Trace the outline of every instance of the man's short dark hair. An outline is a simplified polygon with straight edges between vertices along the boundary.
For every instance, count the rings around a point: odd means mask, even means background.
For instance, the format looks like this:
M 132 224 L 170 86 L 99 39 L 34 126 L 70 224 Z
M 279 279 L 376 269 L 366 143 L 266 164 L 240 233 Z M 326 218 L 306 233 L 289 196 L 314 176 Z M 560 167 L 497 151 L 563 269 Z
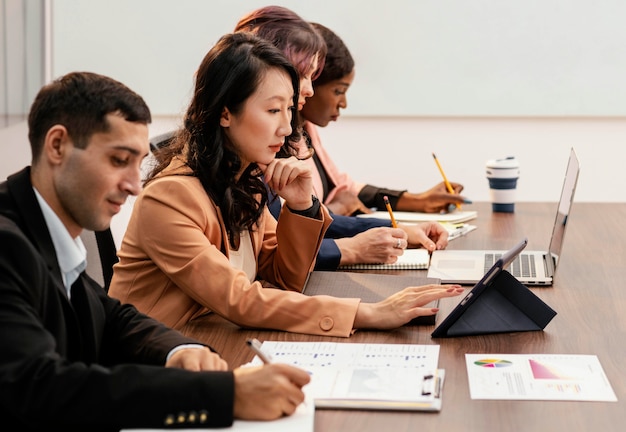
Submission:
M 87 72 L 71 72 L 57 79 L 42 88 L 37 95 L 31 107 L 28 119 L 29 137 L 32 153 L 32 163 L 36 162 L 40 156 L 46 134 L 51 127 L 58 124 L 63 125 L 76 146 L 80 148 L 85 148 L 93 134 L 99 132 L 107 132 L 110 126 L 107 121 L 106 116 L 112 113 L 118 114 L 127 121 L 147 124 L 151 122 L 151 116 L 150 111 L 143 98 L 118 81 L 99 74 Z

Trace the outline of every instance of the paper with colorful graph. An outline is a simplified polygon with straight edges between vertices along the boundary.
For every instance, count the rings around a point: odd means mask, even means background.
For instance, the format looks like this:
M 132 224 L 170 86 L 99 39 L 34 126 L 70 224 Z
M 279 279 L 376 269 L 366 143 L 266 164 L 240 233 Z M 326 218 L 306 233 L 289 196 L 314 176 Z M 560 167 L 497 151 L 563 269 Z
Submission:
M 596 355 L 524 354 L 465 354 L 471 399 L 535 400 L 618 401 L 608 379 Z

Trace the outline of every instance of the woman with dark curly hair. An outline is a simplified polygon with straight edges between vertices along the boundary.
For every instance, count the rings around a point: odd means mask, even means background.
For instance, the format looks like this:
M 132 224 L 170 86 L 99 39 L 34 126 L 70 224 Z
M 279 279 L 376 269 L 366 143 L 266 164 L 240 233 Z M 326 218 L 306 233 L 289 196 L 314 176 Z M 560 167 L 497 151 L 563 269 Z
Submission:
M 293 66 L 274 45 L 247 32 L 225 35 L 203 60 L 197 72 L 194 95 L 185 117 L 184 126 L 172 143 L 159 154 L 159 163 L 136 202 L 119 254 L 120 262 L 115 267 L 110 294 L 173 327 L 180 328 L 190 321 L 212 311 L 241 326 L 276 329 L 302 333 L 347 337 L 357 328 L 395 328 L 420 315 L 431 315 L 435 310 L 421 307 L 439 297 L 456 295 L 463 291 L 457 286 L 438 286 L 410 287 L 379 303 L 368 304 L 356 299 L 343 299 L 326 296 L 309 297 L 300 293 L 311 270 L 325 231 L 331 220 L 327 211 L 313 196 L 311 171 L 305 162 L 294 157 L 292 144 L 299 139 L 297 120 L 294 111 L 298 105 L 300 76 Z M 267 193 L 262 177 L 285 202 L 278 224 L 266 207 Z M 315 70 L 317 52 L 304 63 Z M 264 288 L 260 280 L 267 281 L 281 289 Z

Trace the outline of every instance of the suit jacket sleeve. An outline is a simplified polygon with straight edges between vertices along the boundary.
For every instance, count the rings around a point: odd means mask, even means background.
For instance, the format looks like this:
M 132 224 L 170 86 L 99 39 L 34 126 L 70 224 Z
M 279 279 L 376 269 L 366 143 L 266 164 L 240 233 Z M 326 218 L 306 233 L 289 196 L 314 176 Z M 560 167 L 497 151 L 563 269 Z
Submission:
M 379 227 L 391 227 L 391 222 L 385 219 L 371 218 L 361 218 L 353 216 L 345 216 L 333 214 L 332 213 L 333 221 L 326 233 L 325 237 L 334 239 L 348 237 L 352 237 L 369 229 Z
M 181 419 L 186 427 L 223 427 L 231 424 L 234 384 L 232 372 L 193 372 L 162 367 L 166 355 L 173 346 L 193 341 L 139 313 L 131 306 L 123 305 L 105 295 L 104 290 L 84 274 L 78 279 L 83 291 L 72 291 L 72 303 L 68 300 L 59 281 L 53 277 L 41 255 L 12 221 L 0 216 L 0 244 L 12 246 L 0 248 L 0 342 L 3 353 L 0 357 L 0 414 L 6 423 L 17 425 L 20 430 L 114 430 L 137 427 L 165 427 L 170 419 Z M 188 423 L 193 417 L 196 421 L 195 426 Z M 202 416 L 204 423 L 197 422 Z
M 334 271 L 339 267 L 341 260 L 341 252 L 334 239 L 326 238 L 322 240 L 322 244 L 318 253 L 314 270 L 323 271 Z

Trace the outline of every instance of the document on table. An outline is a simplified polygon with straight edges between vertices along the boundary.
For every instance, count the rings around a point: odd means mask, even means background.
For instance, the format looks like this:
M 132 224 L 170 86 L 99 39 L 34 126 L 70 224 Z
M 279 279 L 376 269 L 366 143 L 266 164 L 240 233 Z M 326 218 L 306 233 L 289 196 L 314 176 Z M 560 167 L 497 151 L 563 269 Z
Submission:
M 300 404 L 294 413 L 289 416 L 270 421 L 257 421 L 235 420 L 233 426 L 229 430 L 237 431 L 272 432 L 289 432 L 293 431 L 306 432 L 314 432 L 314 419 L 315 407 L 313 401 L 307 399 L 304 403 Z
M 271 355 L 274 362 L 291 364 L 308 371 L 311 375 L 311 382 L 303 388 L 308 399 L 314 400 L 316 408 L 346 408 L 427 411 L 437 411 L 441 409 L 441 388 L 445 374 L 443 370 L 437 369 L 439 345 L 395 344 L 370 344 L 323 342 L 283 342 L 267 341 L 262 344 L 262 350 Z M 261 364 L 256 356 L 252 364 Z
M 522 354 L 465 354 L 471 399 L 514 400 L 563 400 L 586 401 L 617 401 L 616 396 L 596 355 Z
M 292 415 L 269 421 L 259 421 L 235 420 L 233 424 L 230 428 L 221 428 L 216 430 L 223 431 L 235 431 L 272 432 L 291 432 L 295 431 L 302 432 L 314 432 L 314 402 L 311 400 L 299 405 L 297 409 Z M 124 429 L 120 432 L 161 432 L 164 430 L 172 430 L 172 428 L 162 429 Z M 190 429 L 176 429 L 177 432 L 196 432 L 199 430 L 210 430 L 208 429 L 188 428 Z
M 292 364 L 311 373 L 311 382 L 303 388 L 306 398 L 293 415 L 270 421 L 250 421 L 236 420 L 229 431 L 286 431 L 313 432 L 315 408 L 353 408 L 368 409 L 437 411 L 441 409 L 441 390 L 445 372 L 437 367 L 440 345 L 339 343 L 331 342 L 292 342 L 264 341 L 261 348 L 266 353 L 272 355 L 272 362 Z M 261 365 L 262 361 L 256 355 L 253 360 L 242 367 Z M 157 429 L 137 429 L 132 432 L 157 432 Z
M 448 232 L 449 236 L 448 237 L 448 241 L 450 241 L 463 236 L 477 229 L 477 226 L 465 223 L 460 223 L 438 222 L 445 227 Z

